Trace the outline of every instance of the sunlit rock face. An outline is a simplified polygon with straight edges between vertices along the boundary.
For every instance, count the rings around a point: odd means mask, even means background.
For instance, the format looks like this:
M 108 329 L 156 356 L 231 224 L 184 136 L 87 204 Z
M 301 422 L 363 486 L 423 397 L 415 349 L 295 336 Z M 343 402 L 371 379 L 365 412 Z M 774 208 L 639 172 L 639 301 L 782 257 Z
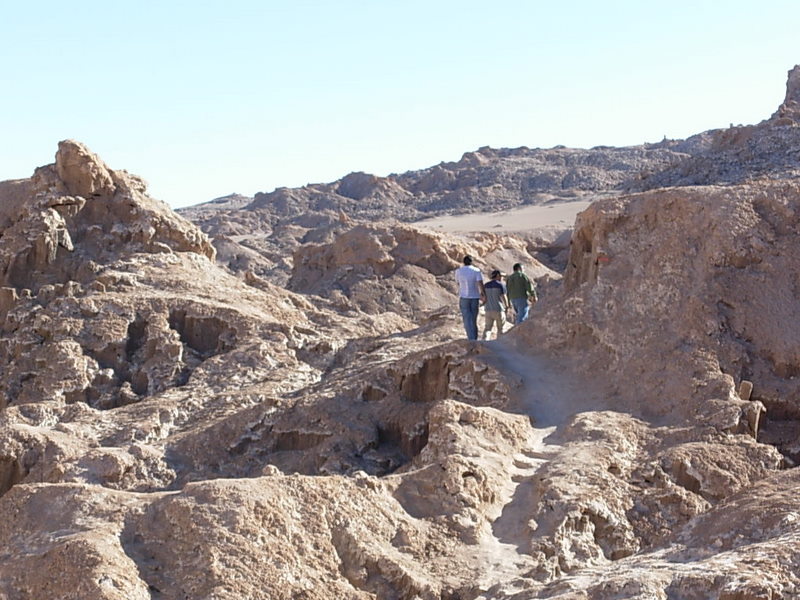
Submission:
M 31 179 L 0 183 L 0 218 L 3 224 L 3 243 L 0 249 L 0 283 L 6 286 L 37 291 L 43 285 L 63 284 L 68 281 L 87 282 L 94 278 L 96 266 L 115 260 L 120 254 L 190 252 L 213 258 L 214 250 L 207 237 L 194 226 L 178 216 L 165 205 L 148 197 L 142 180 L 123 171 L 111 171 L 99 158 L 80 143 L 68 140 L 59 143 L 55 164 L 39 168 Z
M 0 183 L 0 597 L 19 599 L 241 598 L 516 599 L 652 599 L 783 600 L 800 597 L 799 471 L 798 341 L 800 186 L 785 174 L 789 159 L 781 147 L 794 133 L 783 114 L 744 132 L 718 133 L 679 146 L 703 169 L 672 164 L 629 193 L 611 191 L 577 217 L 562 274 L 540 264 L 541 248 L 532 238 L 496 232 L 457 236 L 382 219 L 382 197 L 394 197 L 395 208 L 426 193 L 447 194 L 469 178 L 525 153 L 483 150 L 419 174 L 378 178 L 358 172 L 328 186 L 347 202 L 328 204 L 322 187 L 280 191 L 251 203 L 237 196 L 183 213 L 220 234 L 214 239 L 148 196 L 142 179 L 111 168 L 79 142 L 61 142 L 54 164 L 39 168 L 31 179 Z M 522 262 L 541 290 L 529 320 L 488 343 L 464 341 L 452 271 L 467 252 L 484 271 Z M 662 188 L 652 181 L 701 173 L 707 184 Z M 723 173 L 762 173 L 747 182 L 715 179 Z M 617 181 L 619 170 L 597 163 L 598 174 Z M 791 73 L 785 106 L 796 100 Z

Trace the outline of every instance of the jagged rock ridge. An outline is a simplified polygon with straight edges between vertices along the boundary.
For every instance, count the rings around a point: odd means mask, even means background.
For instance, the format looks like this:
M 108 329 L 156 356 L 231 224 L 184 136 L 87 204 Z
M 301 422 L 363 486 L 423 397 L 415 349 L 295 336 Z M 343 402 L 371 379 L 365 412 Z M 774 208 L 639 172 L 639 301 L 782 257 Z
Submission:
M 339 214 L 346 214 L 349 219 L 370 222 L 389 219 L 410 222 L 437 215 L 496 211 L 557 201 L 592 199 L 611 194 L 675 186 L 735 184 L 762 177 L 791 179 L 800 175 L 800 130 L 797 115 L 797 67 L 789 73 L 786 97 L 780 109 L 769 119 L 757 125 L 739 126 L 703 132 L 684 140 L 669 140 L 632 147 L 579 149 L 560 147 L 548 149 L 494 149 L 487 147 L 466 154 L 457 162 L 442 163 L 427 169 L 380 177 L 360 172 L 352 173 L 333 183 L 308 185 L 298 189 L 279 188 L 270 193 L 258 193 L 250 202 L 237 195 L 180 210 L 213 239 L 222 264 L 236 273 L 250 271 L 276 281 L 286 282 L 293 267 L 293 253 L 302 243 L 329 241 L 343 230 Z M 546 252 L 549 240 L 529 239 L 532 253 Z

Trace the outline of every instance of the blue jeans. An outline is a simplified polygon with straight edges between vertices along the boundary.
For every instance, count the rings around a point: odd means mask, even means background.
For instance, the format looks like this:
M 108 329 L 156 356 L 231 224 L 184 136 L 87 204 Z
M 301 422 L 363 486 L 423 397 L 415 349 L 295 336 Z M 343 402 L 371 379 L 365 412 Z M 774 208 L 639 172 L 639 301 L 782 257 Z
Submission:
M 470 340 L 477 340 L 478 336 L 478 328 L 477 321 L 479 310 L 479 298 L 462 298 L 459 299 L 459 304 L 467 337 Z
M 515 299 L 511 299 L 511 303 L 516 313 L 515 324 L 520 324 L 526 319 L 527 319 L 529 307 L 528 300 L 527 298 L 517 298 Z

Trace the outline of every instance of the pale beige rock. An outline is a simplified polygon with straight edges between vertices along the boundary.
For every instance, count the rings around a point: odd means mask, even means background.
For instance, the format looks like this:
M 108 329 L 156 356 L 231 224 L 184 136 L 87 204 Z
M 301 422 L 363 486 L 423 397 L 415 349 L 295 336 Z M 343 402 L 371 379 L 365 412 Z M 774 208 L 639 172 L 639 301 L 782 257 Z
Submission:
M 3 230 L 3 244 L 0 250 L 0 280 L 5 286 L 36 289 L 43 285 L 86 279 L 94 274 L 86 272 L 85 263 L 91 261 L 102 264 L 112 261 L 121 253 L 187 251 L 200 253 L 213 258 L 214 250 L 206 237 L 193 226 L 173 213 L 167 206 L 148 197 L 142 180 L 121 171 L 112 171 L 94 154 L 77 142 L 67 141 L 60 143 L 55 164 L 39 168 L 30 182 L 5 189 L 9 195 L 0 195 L 1 213 L 9 215 L 9 223 Z M 15 204 L 15 200 L 28 193 L 27 201 Z
M 391 311 L 416 319 L 422 313 L 434 310 L 448 303 L 457 304 L 456 291 L 453 271 L 462 264 L 463 257 L 467 254 L 475 256 L 475 264 L 484 270 L 487 282 L 491 271 L 496 268 L 510 272 L 513 263 L 524 262 L 532 267 L 528 272 L 534 277 L 559 277 L 556 273 L 541 264 L 528 253 L 525 242 L 518 238 L 494 234 L 480 234 L 469 237 L 450 236 L 406 226 L 356 225 L 341 233 L 328 243 L 303 245 L 294 253 L 292 273 L 287 286 L 295 291 L 329 297 L 339 292 L 357 308 L 371 314 Z
M 55 168 L 58 176 L 70 195 L 81 196 L 88 199 L 93 196 L 113 195 L 115 187 L 111 174 L 105 164 L 93 153 L 80 143 L 70 140 L 59 142 L 59 148 L 56 158 Z

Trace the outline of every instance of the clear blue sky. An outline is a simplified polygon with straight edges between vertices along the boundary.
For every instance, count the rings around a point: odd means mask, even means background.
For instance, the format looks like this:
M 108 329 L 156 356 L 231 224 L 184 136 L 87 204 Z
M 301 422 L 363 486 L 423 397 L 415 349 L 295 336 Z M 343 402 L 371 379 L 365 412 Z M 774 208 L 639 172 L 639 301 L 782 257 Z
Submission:
M 248 195 L 278 187 L 336 180 L 352 170 L 385 175 L 453 160 L 478 147 L 629 145 L 687 136 L 708 129 L 757 122 L 770 116 L 784 98 L 786 72 L 800 61 L 800 1 L 538 1 L 534 0 L 274 1 L 229 0 L 225 2 L 142 0 L 135 2 L 4 2 L 0 27 L 0 180 L 29 177 L 36 166 L 52 162 L 58 140 L 72 137 L 85 143 L 115 169 L 125 169 L 147 179 L 151 195 L 178 207 L 236 192 Z

